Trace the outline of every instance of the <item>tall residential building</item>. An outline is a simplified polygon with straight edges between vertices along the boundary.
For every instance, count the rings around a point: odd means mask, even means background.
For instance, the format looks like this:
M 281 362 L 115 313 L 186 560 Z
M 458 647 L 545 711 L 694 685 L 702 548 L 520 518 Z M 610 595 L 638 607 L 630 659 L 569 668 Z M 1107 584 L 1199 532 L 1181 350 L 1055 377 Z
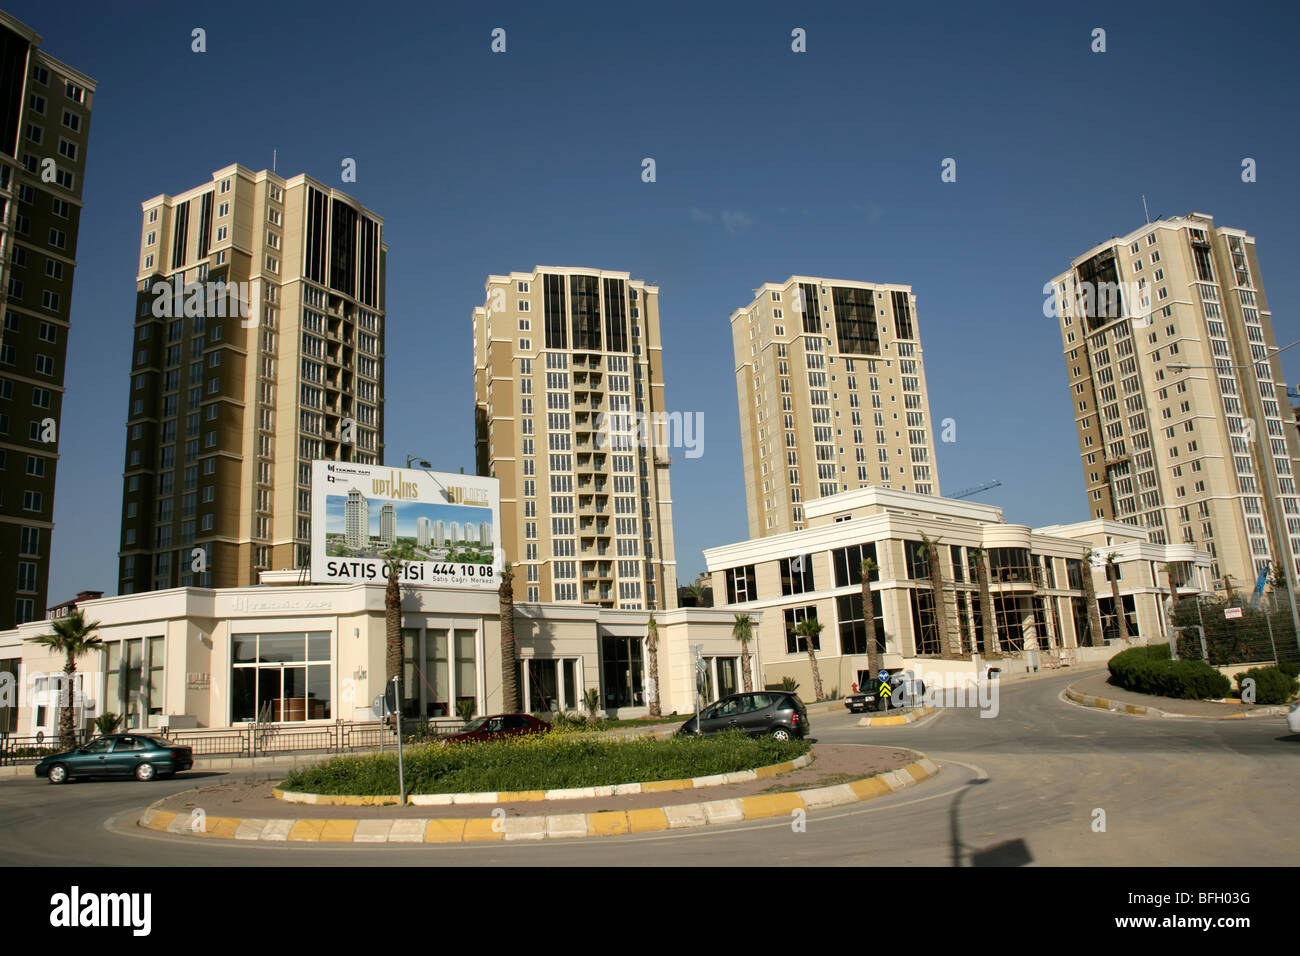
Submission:
M 431 544 L 432 536 L 432 523 L 430 519 L 424 516 L 419 516 L 416 521 L 416 542 L 419 547 L 426 548 Z
M 223 587 L 257 583 L 259 570 L 304 567 L 309 562 L 311 462 L 316 458 L 372 464 L 382 462 L 386 252 L 380 219 L 349 196 L 302 175 L 288 179 L 234 165 L 215 171 L 210 181 L 176 196 L 161 195 L 144 202 L 128 410 L 120 563 L 121 593 L 188 585 Z
M 395 509 L 391 503 L 384 503 L 380 511 L 380 539 L 384 548 L 392 548 L 396 542 Z
M 731 316 L 750 538 L 785 533 L 807 527 L 804 502 L 849 490 L 873 486 L 924 494 L 939 494 L 933 434 L 915 304 L 910 286 L 793 276 L 782 283 L 767 283 L 754 292 L 754 301 Z
M 501 480 L 501 549 L 518 570 L 515 593 L 530 602 L 578 602 L 630 609 L 676 607 L 676 575 L 668 472 L 673 429 L 682 438 L 682 420 L 666 413 L 657 288 L 622 272 L 537 266 L 534 271 L 487 278 L 485 304 L 473 312 L 477 470 Z
M 0 11 L 0 311 L 4 321 L 0 333 L 0 595 L 0 630 L 45 618 L 64 379 L 89 124 L 96 82 L 39 49 L 41 37 L 22 23 Z
M 369 502 L 359 490 L 352 488 L 348 493 L 345 502 L 345 542 L 347 547 L 353 549 L 363 549 L 369 547 Z
M 1300 464 L 1300 439 L 1290 411 L 1253 238 L 1240 229 L 1215 226 L 1210 216 L 1195 214 L 1150 223 L 1121 238 L 1111 238 L 1073 260 L 1071 269 L 1053 279 L 1050 302 L 1059 318 L 1091 517 L 1115 519 L 1147 528 L 1153 542 L 1193 543 L 1213 556 L 1212 574 L 1221 589 L 1226 575 L 1234 587 L 1249 588 L 1265 563 L 1288 555 L 1300 570 L 1300 504 L 1294 477 Z

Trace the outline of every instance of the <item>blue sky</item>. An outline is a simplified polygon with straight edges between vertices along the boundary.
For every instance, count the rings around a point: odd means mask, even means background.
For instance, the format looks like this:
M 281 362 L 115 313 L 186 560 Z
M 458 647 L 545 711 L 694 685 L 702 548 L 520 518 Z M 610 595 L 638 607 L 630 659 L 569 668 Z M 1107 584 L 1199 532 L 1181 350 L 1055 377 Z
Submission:
M 428 457 L 440 471 L 473 470 L 471 308 L 482 303 L 485 276 L 544 264 L 614 268 L 659 285 L 669 408 L 706 413 L 704 456 L 675 456 L 672 483 L 679 578 L 687 580 L 704 567 L 700 549 L 747 537 L 728 315 L 761 283 L 799 273 L 913 285 L 934 421 L 955 418 L 957 441 L 938 445 L 938 477 L 945 493 L 995 478 L 1004 484 L 977 500 L 1003 505 L 1008 520 L 1038 525 L 1088 517 L 1058 330 L 1042 313 L 1042 284 L 1093 244 L 1143 225 L 1142 193 L 1154 218 L 1201 211 L 1254 234 L 1279 341 L 1300 337 L 1295 109 L 1297 14 L 1290 8 L 1188 4 L 507 4 L 343 3 L 113 4 L 11 0 L 5 8 L 44 35 L 43 47 L 97 79 L 75 284 L 56 505 L 51 601 L 88 587 L 114 593 L 140 201 L 194 187 L 226 163 L 266 168 L 276 148 L 281 175 L 305 172 L 348 191 L 384 218 L 388 256 L 387 464 L 403 465 L 408 453 Z M 358 182 L 339 182 L 342 158 L 357 159 Z M 208 53 L 190 52 L 192 28 L 206 29 Z M 1258 182 L 1241 183 L 1241 159 L 1258 161 Z M 942 158 L 957 159 L 957 182 L 940 182 Z M 793 28 L 807 30 L 807 54 L 790 52 Z M 506 29 L 507 53 L 490 53 L 490 32 Z M 1107 30 L 1107 53 L 1089 51 L 1094 27 Z M 656 159 L 657 183 L 640 181 L 642 158 Z M 1283 357 L 1288 371 L 1300 369 L 1299 348 Z

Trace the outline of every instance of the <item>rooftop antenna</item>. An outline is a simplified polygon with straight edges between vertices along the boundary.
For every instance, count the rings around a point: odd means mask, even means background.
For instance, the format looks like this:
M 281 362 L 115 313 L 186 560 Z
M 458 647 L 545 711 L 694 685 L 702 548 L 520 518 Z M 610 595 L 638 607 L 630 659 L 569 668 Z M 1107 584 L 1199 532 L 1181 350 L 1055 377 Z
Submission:
M 278 150 L 273 149 L 273 162 L 272 169 L 273 175 L 276 171 L 277 161 L 277 156 Z
M 1150 219 L 1149 212 L 1146 200 L 1144 194 L 1142 194 L 1142 198 L 1144 209 L 1144 214 L 1146 218 L 1146 222 L 1149 226 L 1151 220 Z

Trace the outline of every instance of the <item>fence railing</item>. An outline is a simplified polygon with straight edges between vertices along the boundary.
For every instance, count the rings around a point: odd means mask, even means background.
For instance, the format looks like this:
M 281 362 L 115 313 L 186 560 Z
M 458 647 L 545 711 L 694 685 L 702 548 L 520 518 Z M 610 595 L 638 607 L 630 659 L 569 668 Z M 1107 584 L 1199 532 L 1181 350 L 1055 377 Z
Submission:
M 190 748 L 195 757 L 249 757 L 312 752 L 342 753 L 396 746 L 395 729 L 384 721 L 340 721 L 322 725 L 250 723 L 241 727 L 189 730 L 162 728 L 141 731 Z M 56 734 L 33 736 L 0 735 L 0 766 L 35 763 L 47 756 L 65 751 Z M 463 730 L 464 722 L 454 718 L 402 718 L 403 739 L 432 740 Z M 76 746 L 83 745 L 96 734 L 84 732 L 78 735 Z
M 49 734 L 23 735 L 0 734 L 0 766 L 35 763 L 47 756 L 63 752 L 66 748 L 62 746 L 58 731 Z M 74 746 L 82 746 L 95 734 L 87 732 L 81 732 L 76 735 Z

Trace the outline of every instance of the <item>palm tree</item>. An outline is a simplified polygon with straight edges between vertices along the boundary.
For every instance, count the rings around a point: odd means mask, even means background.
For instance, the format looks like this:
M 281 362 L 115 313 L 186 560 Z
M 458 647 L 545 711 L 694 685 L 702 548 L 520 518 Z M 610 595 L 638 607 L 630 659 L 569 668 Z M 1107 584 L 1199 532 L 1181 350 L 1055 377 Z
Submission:
M 385 594 L 386 677 L 385 692 L 394 679 L 401 675 L 404 653 L 401 629 L 401 595 L 400 578 L 403 562 L 390 554 L 387 558 L 388 562 L 388 571 Z M 399 709 L 403 704 L 399 699 L 396 703 Z M 390 721 L 395 725 L 396 717 Z
M 804 638 L 813 676 L 815 698 L 819 701 L 823 699 L 823 687 L 814 646 L 824 626 L 814 617 L 807 617 L 795 627 L 795 634 Z
M 74 688 L 77 658 L 100 646 L 102 642 L 99 637 L 89 637 L 90 633 L 98 629 L 100 622 L 86 623 L 82 611 L 73 611 L 69 616 L 53 621 L 53 633 L 27 639 L 32 642 L 65 655 L 64 672 L 64 684 L 61 694 L 63 704 L 60 717 L 60 743 L 66 749 L 71 750 L 76 746 L 77 734 L 74 711 Z
M 1085 548 L 1083 554 L 1082 581 L 1089 614 L 1089 625 L 1092 636 L 1091 646 L 1104 646 L 1104 635 L 1101 624 L 1099 606 L 1092 574 L 1092 567 L 1094 559 L 1094 551 L 1090 548 Z
M 656 621 L 652 610 L 649 617 L 647 628 L 646 648 L 649 658 L 649 677 L 654 693 L 649 703 L 649 716 L 656 718 L 661 716 L 659 673 L 658 660 L 658 630 Z
M 870 577 L 879 569 L 875 560 L 868 558 L 861 561 L 861 591 L 864 619 L 864 630 L 866 641 L 869 676 L 873 677 L 879 670 L 879 657 L 874 617 L 874 604 L 871 596 Z
M 703 601 L 705 590 L 703 587 L 697 584 L 692 584 L 682 587 L 683 597 L 689 598 L 692 603 L 686 606 L 703 607 L 704 605 Z
M 986 552 L 981 548 L 973 548 L 970 553 L 974 563 L 978 590 L 977 595 L 984 647 L 983 652 L 986 657 L 992 657 L 1000 652 L 989 577 Z M 978 650 L 978 642 L 975 650 Z
M 735 613 L 732 635 L 741 645 L 741 665 L 743 673 L 743 684 L 745 692 L 753 692 L 752 671 L 749 644 L 753 636 L 753 621 L 748 613 Z
M 956 634 L 958 643 L 954 648 L 952 642 L 952 634 L 947 612 L 947 601 L 943 586 L 943 579 L 938 547 L 939 539 L 932 539 L 922 533 L 922 544 L 925 550 L 927 564 L 934 600 L 934 608 L 939 636 L 940 654 L 954 659 L 961 657 L 960 640 L 960 633 Z
M 1177 587 L 1174 581 L 1173 566 L 1169 563 L 1166 563 L 1161 566 L 1167 577 L 1170 599 L 1169 611 L 1167 617 L 1167 624 L 1170 637 L 1173 633 L 1175 608 L 1178 600 Z
M 1119 635 L 1127 642 L 1129 638 L 1127 622 L 1119 591 L 1119 571 L 1115 553 L 1111 552 L 1106 556 L 1107 575 L 1111 583 L 1112 597 L 1116 615 L 1118 620 Z
M 1229 603 L 1235 603 L 1236 599 L 1235 589 L 1232 587 L 1230 575 L 1225 574 L 1223 577 L 1224 588 L 1227 593 Z
M 514 600 L 512 582 L 513 572 L 510 564 L 507 560 L 503 565 L 499 595 L 499 615 L 501 638 L 503 709 L 509 712 L 519 712 L 521 708 L 516 659 L 518 655 L 515 633 Z

